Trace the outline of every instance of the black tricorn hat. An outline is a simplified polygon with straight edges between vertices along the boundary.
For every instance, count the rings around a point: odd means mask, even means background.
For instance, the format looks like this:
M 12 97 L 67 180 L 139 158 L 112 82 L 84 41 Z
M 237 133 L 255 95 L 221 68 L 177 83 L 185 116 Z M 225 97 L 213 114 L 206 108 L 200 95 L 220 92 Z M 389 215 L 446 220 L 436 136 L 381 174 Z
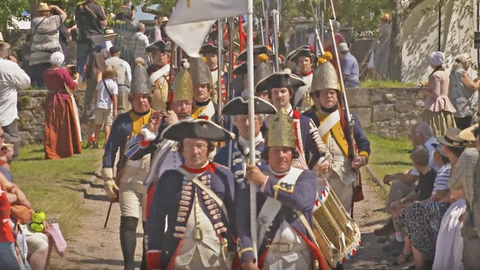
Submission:
M 272 57 L 273 53 L 272 52 L 267 46 L 263 45 L 254 45 L 253 48 L 254 57 L 260 54 L 265 54 L 269 57 Z M 237 58 L 237 61 L 243 62 L 241 61 L 247 61 L 247 50 L 249 49 L 246 49 L 240 53 Z
M 234 139 L 235 135 L 227 130 L 216 124 L 211 121 L 202 119 L 197 119 L 193 120 L 183 120 L 169 126 L 164 130 L 162 134 L 162 138 L 180 142 L 183 142 L 183 140 L 189 138 L 193 138 L 204 139 L 210 141 L 228 141 Z
M 244 63 L 243 63 L 239 65 L 233 70 L 233 74 L 236 75 L 242 75 L 247 74 L 247 65 L 245 61 Z
M 145 50 L 148 52 L 157 52 L 155 51 L 164 52 L 171 52 L 172 48 L 170 42 L 165 42 L 161 40 L 153 43 L 148 46 L 147 46 Z
M 304 45 L 294 50 L 287 55 L 286 60 L 288 61 L 297 62 L 299 58 L 299 57 L 304 56 L 309 57 L 312 59 L 312 63 L 316 62 L 316 58 L 314 53 L 309 45 Z
M 200 50 L 200 53 L 204 54 L 208 53 L 212 53 L 217 54 L 218 50 L 218 46 L 215 44 L 211 42 L 210 43 L 206 43 L 203 45 L 202 46 Z M 222 52 L 225 52 L 225 49 L 222 48 Z
M 258 83 L 255 88 L 255 92 L 258 93 L 269 90 L 273 88 L 278 88 L 289 87 L 294 88 L 307 85 L 304 81 L 296 75 L 295 75 L 290 72 L 282 71 L 284 72 L 277 72 L 270 75 Z
M 226 104 L 222 110 L 222 114 L 234 116 L 235 115 L 248 115 L 248 99 L 241 97 L 236 97 Z M 254 97 L 255 109 L 255 114 L 275 114 L 277 111 L 275 107 L 270 103 L 258 97 Z

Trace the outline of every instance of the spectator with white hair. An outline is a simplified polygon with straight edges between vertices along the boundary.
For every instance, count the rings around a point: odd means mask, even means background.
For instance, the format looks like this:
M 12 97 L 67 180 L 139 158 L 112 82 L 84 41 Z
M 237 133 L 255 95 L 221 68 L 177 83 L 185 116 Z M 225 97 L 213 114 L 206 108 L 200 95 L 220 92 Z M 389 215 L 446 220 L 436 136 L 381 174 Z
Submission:
M 477 115 L 478 105 L 478 90 L 480 87 L 480 77 L 472 80 L 467 71 L 468 71 L 471 66 L 472 62 L 470 55 L 466 54 L 460 54 L 455 59 L 450 76 L 450 88 L 449 97 L 456 110 L 454 115 L 456 124 L 458 128 L 463 129 L 470 127 L 473 116 Z
M 347 43 L 343 42 L 338 45 L 338 51 L 341 62 L 341 69 L 345 87 L 348 88 L 358 88 L 360 83 L 359 78 L 359 67 L 357 59 L 350 53 Z
M 73 79 L 67 70 L 61 67 L 64 61 L 63 53 L 55 52 L 50 57 L 51 68 L 47 70 L 43 73 L 43 79 L 49 91 L 46 98 L 45 125 L 45 137 L 44 142 L 46 159 L 59 159 L 69 157 L 81 153 L 81 137 L 80 126 L 77 107 L 73 96 L 70 91 L 76 90 L 79 76 L 78 73 L 74 73 Z
M 131 48 L 135 60 L 138 56 L 144 59 L 147 64 L 148 67 L 150 64 L 149 56 L 145 49 L 149 45 L 149 41 L 148 37 L 144 34 L 145 32 L 145 25 L 142 23 L 138 23 L 136 27 L 136 33 L 132 35 L 131 42 Z
M 435 137 L 438 137 L 446 134 L 448 128 L 456 127 L 454 116 L 456 110 L 448 96 L 449 94 L 449 87 L 450 79 L 443 65 L 445 61 L 445 53 L 437 51 L 430 54 L 429 57 L 430 66 L 435 70 L 430 74 L 427 87 L 421 89 L 421 93 L 426 97 L 422 120 L 431 126 Z

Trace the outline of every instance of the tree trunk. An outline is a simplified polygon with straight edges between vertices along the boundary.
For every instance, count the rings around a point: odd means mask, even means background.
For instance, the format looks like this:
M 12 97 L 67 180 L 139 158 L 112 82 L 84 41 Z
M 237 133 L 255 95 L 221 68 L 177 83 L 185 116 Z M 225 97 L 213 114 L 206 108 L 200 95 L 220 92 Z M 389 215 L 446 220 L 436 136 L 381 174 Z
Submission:
M 403 27 L 405 18 L 405 14 L 400 0 L 391 0 L 391 6 L 394 11 L 392 18 L 390 49 L 390 52 L 388 68 L 388 77 L 392 80 L 402 82 L 402 65 L 403 31 Z

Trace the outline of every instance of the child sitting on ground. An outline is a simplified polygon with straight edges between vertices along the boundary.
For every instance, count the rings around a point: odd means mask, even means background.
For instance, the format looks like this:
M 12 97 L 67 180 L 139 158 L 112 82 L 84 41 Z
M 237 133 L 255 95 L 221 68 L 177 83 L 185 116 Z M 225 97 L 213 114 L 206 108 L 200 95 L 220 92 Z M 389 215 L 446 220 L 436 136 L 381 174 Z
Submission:
M 107 142 L 110 134 L 113 119 L 117 117 L 117 104 L 118 86 L 114 80 L 116 74 L 116 70 L 114 66 L 108 65 L 103 75 L 103 79 L 97 84 L 94 95 L 96 98 L 95 121 L 95 140 L 93 148 L 98 148 L 98 140 L 102 125 L 104 125 L 105 131 L 105 143 Z

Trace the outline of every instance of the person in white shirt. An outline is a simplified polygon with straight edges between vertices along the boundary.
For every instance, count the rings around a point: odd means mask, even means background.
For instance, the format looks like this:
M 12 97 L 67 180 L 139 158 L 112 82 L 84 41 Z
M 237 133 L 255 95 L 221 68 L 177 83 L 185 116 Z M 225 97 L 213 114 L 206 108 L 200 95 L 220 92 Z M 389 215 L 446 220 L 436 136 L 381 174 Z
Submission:
M 105 32 L 106 46 L 102 51 L 103 56 L 107 59 L 111 57 L 110 50 L 110 49 L 113 45 L 114 40 L 117 35 L 114 31 L 113 29 L 106 29 Z
M 116 70 L 114 66 L 108 65 L 103 75 L 103 79 L 97 84 L 94 95 L 96 97 L 95 120 L 96 129 L 95 130 L 95 140 L 93 148 L 98 148 L 98 140 L 100 132 L 102 125 L 105 125 L 105 142 L 107 142 L 110 134 L 111 127 L 113 123 L 113 119 L 117 117 L 118 114 L 117 109 L 117 104 L 118 86 L 114 80 L 116 74 Z
M 111 57 L 105 61 L 106 65 L 110 65 L 115 67 L 116 71 L 116 76 L 115 80 L 118 86 L 118 104 L 117 108 L 119 114 L 123 113 L 131 109 L 131 105 L 128 100 L 128 96 L 130 93 L 130 91 L 132 76 L 131 68 L 128 62 L 120 58 L 121 54 L 121 48 L 115 45 L 110 48 L 110 53 Z
M 20 138 L 18 126 L 17 91 L 19 89 L 27 89 L 30 85 L 31 81 L 29 76 L 25 72 L 16 62 L 16 58 L 11 55 L 11 45 L 0 40 L 0 125 L 3 129 L 5 134 L 5 142 L 15 144 L 13 158 L 18 157 L 18 153 L 20 142 Z
M 145 49 L 149 46 L 149 41 L 148 37 L 144 34 L 145 30 L 145 25 L 142 23 L 138 23 L 136 27 L 136 33 L 132 35 L 131 42 L 131 50 L 133 53 L 134 59 L 138 58 L 139 57 L 144 59 L 148 67 L 151 63 L 148 54 Z

